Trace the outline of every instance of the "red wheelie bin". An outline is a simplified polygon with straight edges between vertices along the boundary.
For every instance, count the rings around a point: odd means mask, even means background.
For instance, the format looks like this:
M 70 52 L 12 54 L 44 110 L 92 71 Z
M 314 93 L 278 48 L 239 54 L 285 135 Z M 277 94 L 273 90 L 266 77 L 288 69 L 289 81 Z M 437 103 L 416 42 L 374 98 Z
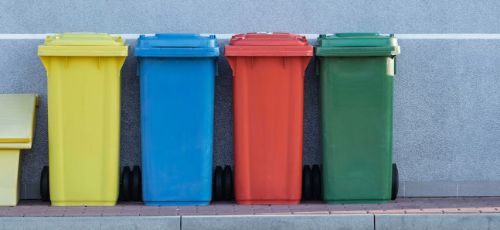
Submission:
M 313 48 L 304 36 L 286 33 L 248 33 L 233 36 L 229 44 L 225 48 L 225 54 L 233 70 L 234 126 L 235 199 L 238 204 L 295 204 L 300 202 L 301 196 L 302 172 L 303 116 L 304 73 L 313 53 Z

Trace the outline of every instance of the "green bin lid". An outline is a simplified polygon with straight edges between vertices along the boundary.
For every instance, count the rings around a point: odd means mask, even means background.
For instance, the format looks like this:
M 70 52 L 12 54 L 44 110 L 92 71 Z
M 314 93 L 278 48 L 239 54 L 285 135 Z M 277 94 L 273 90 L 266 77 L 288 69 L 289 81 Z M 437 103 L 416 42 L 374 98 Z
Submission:
M 377 33 L 339 33 L 331 35 L 321 35 L 318 37 L 316 51 L 316 56 L 338 56 L 342 57 L 357 56 L 397 56 L 400 52 L 400 48 L 397 42 L 397 39 L 391 35 L 385 35 Z
M 113 36 L 103 33 L 64 33 L 60 34 L 47 36 L 44 44 L 39 46 L 38 53 L 39 56 L 128 56 L 128 47 L 120 36 Z

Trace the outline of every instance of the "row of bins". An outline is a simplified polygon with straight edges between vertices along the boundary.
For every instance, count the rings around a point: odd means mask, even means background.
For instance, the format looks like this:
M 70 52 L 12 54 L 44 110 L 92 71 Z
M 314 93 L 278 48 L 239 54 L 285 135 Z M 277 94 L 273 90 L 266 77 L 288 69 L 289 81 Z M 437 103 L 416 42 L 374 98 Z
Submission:
M 392 163 L 392 98 L 395 57 L 400 51 L 395 37 L 373 33 L 349 33 L 319 36 L 315 52 L 304 36 L 285 33 L 251 33 L 234 35 L 225 47 L 224 53 L 233 71 L 234 138 L 234 168 L 213 165 L 213 141 L 214 93 L 219 45 L 214 35 L 206 36 L 195 34 L 159 34 L 139 37 L 134 52 L 138 59 L 137 70 L 140 81 L 142 167 L 124 168 L 120 174 L 119 165 L 120 125 L 120 72 L 129 49 L 121 37 L 91 33 L 81 34 L 67 33 L 48 37 L 38 51 L 48 75 L 49 151 L 49 165 L 42 171 L 41 188 L 42 198 L 60 206 L 75 205 L 115 205 L 119 195 L 122 200 L 143 200 L 146 205 L 207 205 L 212 200 L 235 200 L 239 204 L 296 204 L 303 200 L 320 199 L 330 202 L 380 202 L 394 198 L 397 191 L 397 170 Z M 302 157 L 303 144 L 304 72 L 314 54 L 319 57 L 323 165 L 303 166 Z

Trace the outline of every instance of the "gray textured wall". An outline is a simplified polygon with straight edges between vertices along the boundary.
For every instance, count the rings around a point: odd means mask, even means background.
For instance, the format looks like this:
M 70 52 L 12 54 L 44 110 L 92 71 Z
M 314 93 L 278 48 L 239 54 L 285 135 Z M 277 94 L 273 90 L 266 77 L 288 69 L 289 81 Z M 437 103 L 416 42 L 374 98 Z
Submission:
M 417 196 L 500 195 L 500 90 L 500 40 L 409 40 L 400 40 L 402 52 L 398 59 L 394 105 L 394 148 L 395 160 L 400 167 L 402 195 Z M 476 1 L 471 0 L 455 1 L 408 0 L 404 1 L 327 0 L 305 1 L 228 1 L 224 0 L 204 1 L 159 1 L 102 0 L 86 1 L 25 1 L 0 1 L 0 33 L 49 33 L 69 31 L 95 31 L 118 33 L 188 32 L 211 33 L 232 33 L 252 31 L 287 31 L 299 33 L 327 33 L 349 31 L 377 31 L 387 33 L 499 33 L 500 2 L 492 0 Z M 23 152 L 22 193 L 23 198 L 37 198 L 40 168 L 47 163 L 47 116 L 45 72 L 36 54 L 37 46 L 43 40 L 0 40 L 0 93 L 36 92 L 41 95 L 41 104 L 37 117 L 37 130 L 33 150 Z M 139 162 L 140 151 L 139 112 L 139 90 L 134 57 L 129 57 L 123 69 L 122 94 L 122 137 L 121 147 L 122 165 L 131 165 Z M 216 83 L 215 130 L 214 159 L 216 164 L 232 164 L 232 90 L 231 73 L 227 63 L 222 57 L 219 62 L 220 75 Z M 310 67 L 305 82 L 304 163 L 320 163 L 318 106 L 318 79 Z
M 253 31 L 287 31 L 301 33 L 330 33 L 334 31 L 377 31 L 401 33 L 496 33 L 500 27 L 498 17 L 500 6 L 497 0 L 443 0 L 439 1 L 423 0 L 379 0 L 375 1 L 355 0 L 220 0 L 205 1 L 195 0 L 150 0 L 146 1 L 132 0 L 55 0 L 49 1 L 24 0 L 20 1 L 1 1 L 0 6 L 2 10 L 0 33 L 43 33 L 65 31 L 104 31 L 112 33 L 154 33 L 159 31 L 174 32 L 194 32 L 231 33 Z

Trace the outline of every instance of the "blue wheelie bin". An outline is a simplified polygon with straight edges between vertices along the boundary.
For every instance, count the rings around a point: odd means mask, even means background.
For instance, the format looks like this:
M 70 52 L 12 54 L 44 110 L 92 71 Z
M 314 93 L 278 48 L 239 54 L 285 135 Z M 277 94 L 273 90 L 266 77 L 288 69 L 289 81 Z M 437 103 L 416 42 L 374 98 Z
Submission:
M 210 203 L 212 192 L 213 119 L 214 109 L 214 90 L 216 71 L 216 60 L 219 55 L 219 48 L 215 35 L 203 36 L 196 34 L 157 34 L 153 36 L 142 35 L 138 38 L 135 54 L 138 58 L 138 72 L 140 79 L 140 89 L 142 145 L 142 186 L 143 200 L 146 205 L 206 205 Z

